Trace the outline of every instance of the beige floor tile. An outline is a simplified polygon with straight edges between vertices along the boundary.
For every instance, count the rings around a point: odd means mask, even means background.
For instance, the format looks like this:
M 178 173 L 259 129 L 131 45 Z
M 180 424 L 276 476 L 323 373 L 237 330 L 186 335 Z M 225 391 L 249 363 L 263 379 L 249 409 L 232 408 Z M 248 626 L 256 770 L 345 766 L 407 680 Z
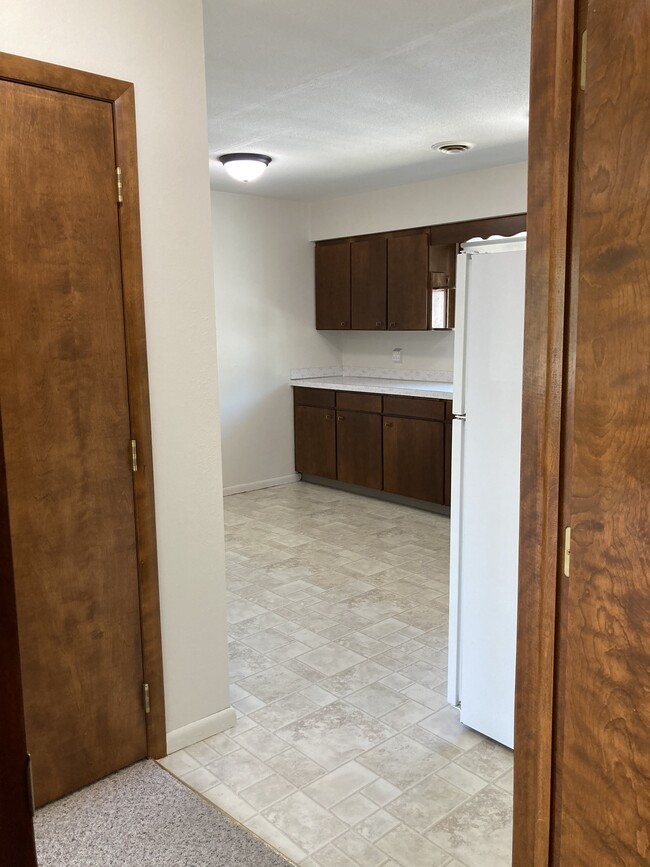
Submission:
M 467 800 L 467 793 L 437 775 L 433 774 L 414 786 L 391 802 L 385 807 L 386 811 L 398 818 L 406 826 L 420 833 L 424 833 L 436 822 Z
M 262 839 L 266 841 L 279 852 L 292 860 L 295 864 L 307 865 L 307 854 L 292 840 L 280 830 L 262 816 L 258 814 L 246 821 L 245 825 Z
M 512 799 L 509 794 L 495 787 L 488 787 L 480 792 L 434 826 L 427 835 L 428 839 L 444 849 L 468 867 L 510 867 L 511 861 L 512 827 Z
M 325 774 L 326 770 L 321 766 L 293 748 L 290 748 L 284 752 L 268 760 L 267 765 L 297 787 L 302 788 Z
M 329 808 L 333 806 L 376 780 L 376 774 L 354 761 L 351 761 L 321 777 L 316 781 L 304 787 L 305 793 L 324 807 Z
M 441 867 L 449 861 L 449 857 L 447 853 L 411 829 L 401 825 L 386 834 L 376 843 L 377 847 L 383 851 L 403 867 Z
M 376 842 L 380 838 L 384 836 L 390 830 L 396 828 L 400 824 L 399 820 L 382 809 L 379 810 L 366 819 L 356 825 L 354 829 L 357 834 L 372 843 Z
M 346 830 L 346 825 L 302 792 L 298 791 L 263 811 L 262 816 L 289 837 L 308 854 L 312 854 Z
M 216 760 L 207 767 L 217 778 L 235 792 L 238 793 L 245 788 L 271 775 L 272 771 L 264 762 L 254 756 L 246 750 L 241 748 Z
M 204 766 L 215 760 L 219 757 L 219 753 L 210 747 L 204 740 L 188 747 L 184 751 L 191 756 Z
M 159 764 L 173 774 L 180 777 L 200 767 L 200 762 L 185 750 L 180 750 L 165 757 L 159 760 Z
M 258 811 L 260 811 L 287 796 L 295 791 L 296 787 L 290 783 L 278 774 L 273 774 L 245 789 L 241 791 L 241 796 Z
M 469 795 L 473 795 L 482 789 L 487 785 L 486 781 L 467 770 L 455 762 L 451 762 L 436 772 L 437 776 L 451 783 Z
M 332 813 L 347 824 L 351 826 L 355 825 L 365 819 L 373 813 L 377 811 L 377 805 L 364 796 L 359 792 L 347 798 L 330 809 Z
M 336 848 L 346 855 L 356 867 L 377 867 L 385 862 L 385 854 L 355 832 L 351 830 L 336 839 L 335 844 Z
M 312 861 L 320 867 L 359 867 L 358 862 L 351 859 L 332 844 L 329 844 L 314 854 Z
M 361 663 L 337 675 L 324 679 L 320 685 L 340 697 L 344 697 L 366 686 L 376 682 L 390 674 L 390 669 L 373 659 Z
M 267 705 L 261 709 L 250 714 L 250 718 L 267 730 L 273 732 L 285 725 L 292 723 L 316 709 L 318 705 L 303 694 L 297 693 Z
M 256 814 L 256 809 L 225 785 L 221 783 L 203 792 L 203 796 L 219 807 L 225 812 L 244 824 Z
M 431 709 L 413 700 L 408 700 L 399 707 L 383 716 L 382 720 L 397 731 L 401 731 L 419 722 L 431 714 Z
M 363 656 L 335 643 L 331 643 L 310 651 L 299 658 L 302 662 L 321 672 L 325 676 L 333 676 L 364 661 Z
M 393 730 L 378 720 L 343 702 L 339 701 L 321 708 L 298 721 L 279 730 L 277 734 L 289 744 L 327 768 L 331 770 L 363 753 L 390 737 Z
M 294 672 L 286 665 L 279 665 L 244 679 L 240 683 L 244 688 L 267 704 L 301 690 L 309 684 L 307 680 Z
M 243 747 L 255 756 L 264 761 L 284 751 L 287 747 L 286 743 L 264 728 L 259 725 L 251 730 L 235 737 L 234 739 L 239 746 Z
M 484 739 L 457 760 L 457 764 L 488 781 L 492 781 L 513 768 L 513 751 L 493 741 Z
M 402 794 L 402 790 L 380 777 L 362 790 L 362 794 L 371 799 L 373 802 L 382 807 L 389 803 Z
M 468 750 L 480 743 L 483 739 L 481 735 L 460 723 L 458 708 L 447 706 L 424 720 L 419 725 L 423 728 L 444 739 L 463 750 Z
M 216 785 L 219 781 L 214 774 L 209 771 L 206 767 L 200 767 L 195 770 L 188 773 L 181 778 L 185 783 L 199 793 L 203 793 L 208 789 Z
M 337 696 L 318 685 L 313 684 L 301 691 L 300 695 L 307 698 L 318 706 L 322 707 L 332 703 L 337 700 Z
M 433 752 L 405 735 L 398 735 L 359 755 L 357 760 L 361 764 L 373 771 L 378 775 L 403 790 L 408 788 L 435 771 L 447 762 L 438 754 Z
M 380 717 L 395 710 L 405 703 L 407 699 L 399 693 L 380 683 L 374 683 L 346 697 L 346 702 L 355 706 L 374 717 Z

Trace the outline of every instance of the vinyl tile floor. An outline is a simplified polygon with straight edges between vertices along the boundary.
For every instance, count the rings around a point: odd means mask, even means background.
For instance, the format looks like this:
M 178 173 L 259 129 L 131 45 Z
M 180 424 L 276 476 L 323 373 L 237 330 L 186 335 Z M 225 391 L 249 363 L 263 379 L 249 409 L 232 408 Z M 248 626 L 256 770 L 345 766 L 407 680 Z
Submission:
M 510 867 L 512 808 L 512 752 L 460 724 L 458 711 L 446 703 L 449 518 L 411 508 L 302 482 L 233 496 L 225 499 L 227 575 L 229 614 L 231 700 L 238 713 L 237 727 L 168 756 L 161 764 L 302 867 Z

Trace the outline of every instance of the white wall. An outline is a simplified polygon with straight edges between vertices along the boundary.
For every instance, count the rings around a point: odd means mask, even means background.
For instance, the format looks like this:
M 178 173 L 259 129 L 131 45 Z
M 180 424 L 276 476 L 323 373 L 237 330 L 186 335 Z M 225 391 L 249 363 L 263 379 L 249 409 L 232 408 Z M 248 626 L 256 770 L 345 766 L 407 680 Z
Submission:
M 230 718 L 229 711 L 198 729 L 190 725 L 229 708 L 226 645 L 223 530 L 214 304 L 210 231 L 210 214 L 201 1 L 195 0 L 12 0 L 0 6 L 1 50 L 135 82 L 146 319 L 148 341 L 167 720 L 168 731 L 175 730 L 174 745 Z
M 527 163 L 518 164 L 462 174 L 350 196 L 311 202 L 309 238 L 316 240 L 423 226 L 526 211 Z M 453 367 L 453 334 L 394 333 L 352 333 L 342 335 L 343 365 L 350 367 L 360 367 L 451 371 Z M 392 348 L 403 348 L 402 365 L 393 365 L 391 361 Z
M 309 239 L 316 240 L 423 226 L 490 216 L 522 212 L 526 211 L 527 162 L 461 174 L 350 196 L 311 202 Z
M 307 203 L 220 192 L 212 192 L 214 262 L 218 333 L 224 484 L 227 490 L 294 478 L 292 395 L 288 380 L 291 368 L 341 366 L 341 351 L 338 335 L 316 332 L 315 321 L 313 246 L 307 241 L 309 208 Z

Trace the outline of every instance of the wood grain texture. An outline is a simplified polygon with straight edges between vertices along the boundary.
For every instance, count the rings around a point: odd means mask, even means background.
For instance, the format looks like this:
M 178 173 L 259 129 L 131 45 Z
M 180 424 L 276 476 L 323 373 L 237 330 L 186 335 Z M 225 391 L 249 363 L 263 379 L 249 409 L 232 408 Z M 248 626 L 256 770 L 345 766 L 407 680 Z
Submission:
M 360 412 L 337 409 L 337 440 L 336 444 L 337 458 L 337 480 L 378 490 L 382 490 L 382 416 L 376 413 Z
M 305 406 L 296 406 L 294 412 L 295 460 L 295 468 L 297 472 L 336 480 L 336 430 L 335 409 L 330 409 Z
M 568 220 L 575 51 L 575 0 L 533 0 L 530 109 L 527 267 L 523 386 L 517 666 L 515 708 L 515 747 L 513 867 L 545 867 L 549 862 L 553 720 L 555 629 L 559 532 L 558 509 L 560 467 Z
M 650 362 L 650 296 L 649 287 L 650 235 L 650 9 L 644 0 L 622 0 L 614 5 L 590 0 L 587 11 L 588 51 L 583 133 L 579 244 L 580 255 L 571 490 L 571 573 L 567 584 L 564 636 L 558 653 L 563 667 L 562 748 L 557 759 L 562 768 L 561 809 L 556 817 L 558 831 L 557 864 L 575 867 L 639 867 L 650 863 L 650 531 L 648 508 L 650 485 L 650 405 L 648 398 Z
M 3 225 L 7 232 L 2 258 L 2 312 L 0 316 L 0 386 L 5 415 L 5 441 L 21 648 L 27 739 L 33 761 L 36 802 L 42 804 L 75 790 L 146 755 L 138 581 L 132 475 L 127 454 L 130 437 L 115 174 L 113 117 L 110 103 L 8 82 L 0 82 L 0 98 L 10 134 L 3 136 L 0 175 Z
M 336 405 L 338 409 L 356 410 L 360 411 L 381 413 L 382 409 L 382 396 L 379 394 L 354 392 L 336 392 Z
M 383 439 L 384 490 L 388 492 L 444 505 L 444 481 L 445 469 L 444 430 L 445 426 L 443 422 L 395 417 L 384 415 Z
M 429 228 L 431 244 L 435 245 L 444 244 L 460 244 L 475 237 L 486 238 L 494 234 L 508 237 L 526 231 L 526 213 L 491 217 L 432 226 Z
M 447 416 L 451 402 L 446 400 L 395 395 L 385 395 L 383 399 L 383 409 L 385 414 L 417 418 L 437 420 L 444 420 Z
M 45 88 L 112 102 L 118 99 L 124 92 L 133 87 L 131 83 L 124 81 L 15 55 L 0 52 L 0 79 L 4 79 Z
M 345 240 L 333 243 L 317 244 L 315 250 L 316 328 L 320 330 L 350 330 L 351 301 L 350 292 L 350 242 Z
M 351 243 L 351 328 L 361 330 L 386 330 L 387 304 L 387 239 L 383 236 L 377 236 L 372 238 L 355 241 Z
M 123 201 L 119 208 L 119 228 L 126 356 L 131 434 L 138 442 L 138 469 L 133 478 L 140 599 L 143 675 L 150 688 L 150 713 L 146 715 L 147 735 L 147 755 L 152 758 L 161 758 L 167 754 L 165 707 L 155 512 L 152 445 L 142 265 L 138 175 L 136 139 L 134 89 L 130 84 L 113 104 L 116 159 L 122 169 Z
M 2 663 L 2 676 L 0 680 L 0 705 L 3 709 L 0 715 L 0 833 L 0 847 L 4 861 L 14 867 L 36 867 L 36 854 L 27 780 L 27 756 L 17 615 L 14 585 L 14 578 L 2 428 L 0 418 L 0 659 Z
M 301 405 L 319 407 L 334 407 L 336 400 L 336 392 L 333 390 L 316 388 L 298 387 L 293 388 L 295 406 Z
M 416 232 L 388 238 L 387 281 L 388 303 L 387 311 L 388 321 L 388 330 L 427 330 L 430 326 L 430 315 L 431 305 L 428 263 L 429 251 L 429 236 L 427 232 Z

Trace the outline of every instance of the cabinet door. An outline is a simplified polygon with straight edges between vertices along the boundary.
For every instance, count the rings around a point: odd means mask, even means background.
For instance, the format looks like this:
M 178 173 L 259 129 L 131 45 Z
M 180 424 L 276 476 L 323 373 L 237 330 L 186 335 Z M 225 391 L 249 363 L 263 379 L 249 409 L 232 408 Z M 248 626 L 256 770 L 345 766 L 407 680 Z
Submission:
M 350 328 L 350 241 L 317 244 L 315 250 L 316 328 L 322 330 L 338 330 Z
M 384 475 L 384 491 L 440 504 L 444 504 L 444 468 L 445 464 L 444 441 L 444 422 L 385 416 L 384 420 L 383 443 Z
M 297 472 L 332 479 L 336 479 L 336 442 L 335 411 L 331 409 L 314 407 L 296 406 L 294 423 L 295 427 L 295 468 Z
M 337 477 L 339 481 L 377 489 L 382 489 L 382 417 L 378 414 L 338 410 L 337 415 Z
M 388 239 L 387 254 L 388 330 L 427 330 L 430 326 L 429 253 L 429 237 L 427 233 L 420 232 L 406 235 L 399 235 Z
M 387 242 L 385 237 L 381 237 L 355 241 L 351 245 L 351 328 L 361 330 L 386 330 L 387 298 Z

